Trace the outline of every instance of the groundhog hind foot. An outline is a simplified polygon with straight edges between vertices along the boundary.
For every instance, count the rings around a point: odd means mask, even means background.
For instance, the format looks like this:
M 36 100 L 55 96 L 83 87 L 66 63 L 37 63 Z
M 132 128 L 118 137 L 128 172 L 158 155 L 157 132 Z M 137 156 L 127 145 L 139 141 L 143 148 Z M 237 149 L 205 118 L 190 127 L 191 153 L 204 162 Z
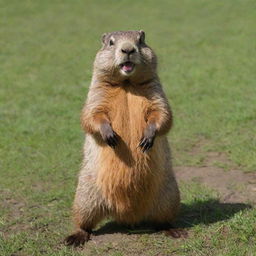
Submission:
M 90 236 L 91 232 L 83 231 L 84 230 L 80 230 L 75 233 L 71 235 L 66 237 L 64 241 L 64 244 L 67 246 L 72 246 L 76 247 L 84 245 L 90 238 Z

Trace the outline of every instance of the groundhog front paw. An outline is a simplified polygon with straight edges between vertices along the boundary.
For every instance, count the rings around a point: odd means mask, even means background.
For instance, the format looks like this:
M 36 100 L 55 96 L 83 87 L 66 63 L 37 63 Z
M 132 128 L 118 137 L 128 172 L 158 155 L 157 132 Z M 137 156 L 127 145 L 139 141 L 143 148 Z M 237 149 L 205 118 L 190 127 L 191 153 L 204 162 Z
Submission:
M 116 144 L 117 146 L 118 140 L 118 136 L 115 131 L 114 132 L 110 124 L 108 123 L 103 123 L 100 128 L 100 131 L 102 138 L 110 147 L 115 148 Z
M 153 124 L 151 124 L 147 126 L 144 132 L 144 136 L 141 139 L 139 145 L 140 148 L 141 146 L 142 151 L 145 152 L 149 150 L 153 145 L 155 137 L 156 129 L 155 125 Z
M 65 245 L 70 246 L 78 247 L 78 246 L 82 245 L 90 239 L 90 233 L 82 230 L 80 231 L 79 231 L 67 237 L 66 237 L 64 241 Z

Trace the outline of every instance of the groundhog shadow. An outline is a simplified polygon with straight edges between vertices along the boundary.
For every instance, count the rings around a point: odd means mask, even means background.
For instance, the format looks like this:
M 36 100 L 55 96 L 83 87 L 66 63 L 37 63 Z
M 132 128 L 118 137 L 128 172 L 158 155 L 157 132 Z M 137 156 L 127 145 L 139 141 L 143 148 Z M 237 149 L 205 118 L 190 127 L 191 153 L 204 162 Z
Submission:
M 214 199 L 211 199 L 206 201 L 196 201 L 191 204 L 182 204 L 181 208 L 180 217 L 172 224 L 176 228 L 190 228 L 197 225 L 202 224 L 209 225 L 220 221 L 227 220 L 237 213 L 244 210 L 252 208 L 252 206 L 248 204 L 240 203 L 222 203 L 218 200 Z M 110 221 L 92 233 L 96 236 L 98 235 L 118 233 L 129 234 L 150 234 L 160 232 L 159 230 L 155 229 L 153 224 L 151 223 L 144 222 L 140 224 L 133 227 L 119 224 L 113 221 Z
M 114 149 L 115 151 L 116 156 L 124 163 L 129 167 L 130 167 L 134 166 L 135 162 L 134 158 L 133 158 L 131 150 L 127 145 L 123 139 L 119 136 L 118 137 L 118 146 Z
M 220 221 L 227 220 L 238 212 L 248 209 L 252 208 L 251 204 L 239 203 L 223 203 L 216 199 L 210 199 L 206 201 L 196 201 L 191 204 L 182 204 L 180 217 L 177 220 L 175 224 L 181 228 L 187 228 L 195 226 L 199 224 L 206 224 L 204 225 L 215 223 Z

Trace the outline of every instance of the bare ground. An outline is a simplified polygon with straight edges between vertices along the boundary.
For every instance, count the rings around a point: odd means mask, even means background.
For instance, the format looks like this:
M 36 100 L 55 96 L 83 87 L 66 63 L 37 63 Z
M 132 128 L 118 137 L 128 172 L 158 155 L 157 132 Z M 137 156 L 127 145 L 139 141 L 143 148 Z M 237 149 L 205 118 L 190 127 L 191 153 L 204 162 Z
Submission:
M 192 167 L 186 166 L 176 167 L 175 171 L 178 182 L 184 182 L 197 181 L 202 184 L 217 191 L 219 195 L 220 201 L 224 203 L 247 203 L 256 204 L 256 173 L 246 173 L 237 169 L 233 169 L 226 171 L 222 168 L 216 167 L 216 163 L 225 163 L 229 165 L 229 161 L 223 153 L 215 152 L 208 152 L 205 159 L 202 167 Z

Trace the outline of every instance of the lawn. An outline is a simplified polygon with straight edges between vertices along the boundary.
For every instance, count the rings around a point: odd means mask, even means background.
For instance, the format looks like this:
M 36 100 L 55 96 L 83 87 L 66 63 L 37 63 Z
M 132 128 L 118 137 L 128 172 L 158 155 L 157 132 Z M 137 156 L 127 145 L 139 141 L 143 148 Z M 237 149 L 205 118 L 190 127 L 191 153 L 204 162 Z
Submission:
M 64 1 L 0 0 L 0 189 L 0 256 L 47 255 L 186 255 L 224 255 L 256 255 L 256 211 L 253 196 L 225 199 L 217 185 L 206 184 L 193 177 L 193 170 L 215 170 L 226 175 L 235 171 L 244 177 L 255 177 L 256 171 L 256 56 L 255 26 L 256 22 L 256 2 L 252 0 L 194 1 L 185 0 L 109 1 Z M 75 250 L 65 247 L 61 241 L 72 230 L 70 211 L 81 161 L 84 135 L 80 128 L 79 117 L 91 78 L 93 58 L 101 45 L 100 38 L 105 31 L 143 29 L 146 33 L 146 40 L 159 56 L 159 74 L 174 113 L 174 126 L 169 138 L 173 153 L 173 160 L 177 176 L 186 168 L 191 171 L 191 179 L 179 179 L 183 205 L 181 215 L 175 224 L 188 230 L 189 238 L 173 240 L 161 233 L 153 233 L 149 230 L 126 230 L 110 224 L 110 231 L 101 231 L 83 249 Z M 256 198 L 256 181 L 248 179 L 241 187 L 230 187 L 231 192 L 243 191 L 252 186 L 251 194 Z M 218 156 L 208 161 L 213 154 Z

